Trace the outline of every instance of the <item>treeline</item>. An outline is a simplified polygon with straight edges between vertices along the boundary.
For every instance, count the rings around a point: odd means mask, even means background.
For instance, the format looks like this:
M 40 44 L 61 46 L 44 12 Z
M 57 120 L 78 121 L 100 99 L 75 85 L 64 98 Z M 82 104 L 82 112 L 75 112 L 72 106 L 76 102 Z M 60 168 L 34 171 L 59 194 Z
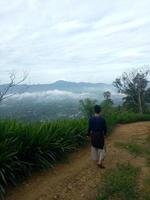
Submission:
M 116 113 L 116 114 L 124 112 L 131 112 L 143 114 L 150 114 L 150 80 L 149 82 L 150 75 L 150 71 L 149 66 L 130 71 L 129 73 L 123 73 L 121 77 L 116 79 L 113 83 L 113 84 L 117 89 L 119 94 L 120 92 L 123 97 L 122 100 L 122 105 L 116 106 L 113 101 L 111 97 L 111 92 L 109 91 L 104 92 L 103 97 L 104 95 L 104 99 L 102 102 L 97 100 L 89 99 L 80 100 L 80 108 L 84 116 L 89 118 L 94 112 L 93 108 L 95 104 L 97 104 L 101 105 L 102 109 L 102 114 L 105 116 L 113 114 L 111 113 Z

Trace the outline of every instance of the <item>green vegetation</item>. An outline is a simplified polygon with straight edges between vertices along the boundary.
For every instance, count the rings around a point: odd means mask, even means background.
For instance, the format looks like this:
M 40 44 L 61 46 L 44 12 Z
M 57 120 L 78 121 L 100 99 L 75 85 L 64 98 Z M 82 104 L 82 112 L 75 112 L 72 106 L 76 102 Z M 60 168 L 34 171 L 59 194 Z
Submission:
M 143 154 L 143 150 L 144 150 L 142 146 L 140 144 L 132 142 L 128 143 L 117 142 L 115 145 L 117 146 L 115 147 L 119 147 L 127 150 L 131 153 L 136 156 L 138 156 Z
M 129 164 L 122 165 L 124 164 L 119 164 L 113 169 L 106 171 L 104 175 L 103 176 L 103 180 L 101 184 L 102 185 L 99 192 L 100 196 L 95 200 L 104 200 L 115 199 L 130 200 L 134 199 L 141 200 L 150 200 L 150 179 L 149 175 L 144 181 L 143 179 L 144 188 L 139 188 L 139 180 L 141 168 L 139 167 L 140 168 L 135 167 L 128 163 Z M 132 147 L 128 144 L 118 143 L 117 146 L 127 149 L 131 153 L 132 153 L 137 156 L 140 155 L 144 156 L 141 151 L 141 146 L 134 143 Z
M 0 121 L 0 191 L 1 199 L 4 194 L 6 186 L 9 184 L 16 184 L 28 175 L 30 175 L 33 170 L 45 169 L 53 165 L 55 161 L 61 159 L 66 153 L 70 152 L 79 146 L 85 144 L 86 140 L 85 141 L 87 122 L 84 120 L 66 120 L 53 122 L 37 123 L 27 124 L 21 123 L 14 121 Z
M 125 95 L 123 98 L 123 106 L 128 110 L 134 112 L 144 113 L 148 113 L 149 112 L 150 94 L 150 88 L 148 84 L 149 83 L 149 79 L 150 73 L 149 66 L 144 66 L 144 67 L 137 69 L 135 69 L 129 72 L 124 72 L 121 77 L 116 79 L 113 83 L 116 88 L 117 88 L 119 93 L 121 93 Z
M 48 122 L 25 123 L 16 121 L 0 121 L 0 191 L 1 199 L 4 195 L 7 187 L 10 184 L 16 185 L 17 183 L 22 181 L 23 179 L 32 174 L 33 171 L 46 169 L 54 165 L 56 161 L 61 159 L 70 152 L 82 145 L 86 143 L 87 119 L 78 119 L 70 120 L 72 119 L 58 121 Z M 119 115 L 123 124 L 132 115 L 132 121 L 134 118 L 135 121 L 142 120 L 136 114 L 131 114 L 129 113 L 124 115 L 117 113 L 113 113 L 105 116 L 110 132 L 116 124 L 120 120 Z M 148 115 L 141 115 L 143 120 L 148 120 Z M 150 121 L 150 115 L 149 118 Z
M 94 114 L 94 106 L 97 102 L 97 100 L 92 100 L 88 98 L 87 98 L 83 100 L 80 100 L 79 103 L 79 108 L 81 111 L 84 117 L 85 116 L 87 118 L 88 118 L 92 115 Z
M 149 148 L 150 144 L 150 136 L 148 135 L 149 136 L 145 139 L 146 138 L 140 138 L 140 140 L 135 138 L 133 139 L 135 140 L 130 141 L 127 143 L 118 142 L 114 145 L 116 145 L 116 147 L 122 148 L 126 150 L 130 153 L 136 156 L 140 156 L 146 159 L 147 161 L 147 166 L 144 167 L 150 167 L 150 152 Z M 149 176 L 143 180 L 143 183 L 144 187 L 138 191 L 137 199 L 142 200 L 150 200 L 150 176 Z
M 150 176 L 148 176 L 144 181 L 144 192 L 142 192 L 143 196 L 142 194 L 143 198 L 140 199 L 143 200 L 150 200 Z
M 142 121 L 149 121 L 150 119 L 150 114 L 140 114 L 138 113 L 136 114 L 132 112 L 123 112 L 119 113 L 119 114 L 117 118 L 117 122 L 120 123 L 128 123 Z
M 106 173 L 105 174 L 103 178 L 104 178 L 104 183 L 101 189 L 101 196 L 96 199 L 99 200 L 108 200 L 113 197 L 115 197 L 124 200 L 132 200 L 137 198 L 138 196 L 138 190 L 136 182 L 137 181 L 137 177 L 139 173 L 139 169 L 132 166 L 133 165 L 127 164 L 129 165 L 117 165 L 116 168 L 112 169 Z
M 140 156 L 145 157 L 145 158 L 147 161 L 147 165 L 150 166 L 150 148 L 149 150 L 150 144 L 150 136 L 147 137 L 147 138 L 143 140 L 141 138 L 141 141 L 137 143 L 136 141 L 132 141 L 127 143 L 118 142 L 114 145 L 116 145 L 116 147 L 122 148 L 126 150 L 130 153 L 136 156 Z
M 101 103 L 97 100 L 92 100 L 88 98 L 84 100 L 80 100 L 79 105 L 82 115 L 81 114 L 77 108 L 78 105 L 76 101 L 65 100 L 60 106 L 56 99 L 49 104 L 49 100 L 44 103 L 38 102 L 34 103 L 29 100 L 25 101 L 18 100 L 18 102 L 11 100 L 12 105 L 17 105 L 18 111 L 16 108 L 13 116 L 12 111 L 8 105 L 7 112 L 6 111 L 5 106 L 1 107 L 1 116 L 12 117 L 14 116 L 24 120 L 40 120 L 45 121 L 48 119 L 62 117 L 72 118 L 85 116 L 85 119 L 71 119 L 49 122 L 43 122 L 27 123 L 15 121 L 0 121 L 0 198 L 3 198 L 8 185 L 15 185 L 31 174 L 33 171 L 46 169 L 53 166 L 56 161 L 60 160 L 71 151 L 86 143 L 87 120 L 94 112 L 93 108 L 96 103 L 101 104 L 102 110 L 102 115 L 106 120 L 108 127 L 108 132 L 110 133 L 117 123 L 128 123 L 140 121 L 150 121 L 150 114 L 142 114 L 145 113 L 150 113 L 150 93 L 149 80 L 150 70 L 144 69 L 134 70 L 128 73 L 123 73 L 121 77 L 116 79 L 113 84 L 118 90 L 118 92 L 123 94 L 123 105 L 118 106 L 114 104 L 109 91 L 103 92 L 104 99 Z M 114 169 L 110 170 L 104 177 L 104 183 L 101 195 L 97 200 L 107 200 L 111 197 L 115 197 L 127 200 L 138 198 L 138 189 L 136 186 L 136 182 L 139 171 L 138 169 L 128 164 L 129 165 L 119 165 Z M 122 143 L 117 143 L 116 145 L 127 150 L 136 156 L 140 155 L 145 156 L 150 167 L 150 152 L 149 148 L 150 144 L 150 139 L 149 137 L 144 145 L 135 143 L 134 142 L 126 144 Z M 10 77 L 10 84 L 2 91 L 0 91 L 0 104 L 6 97 L 10 97 L 7 94 L 10 89 L 24 81 L 25 77 L 17 83 L 15 81 L 15 76 L 13 73 Z M 149 200 L 150 196 L 145 192 L 143 199 Z M 20 118 L 18 113 L 23 113 Z M 23 105 L 22 111 L 20 105 Z M 147 180 L 148 185 L 149 180 Z
M 146 178 L 148 179 L 145 179 L 145 184 L 150 186 L 150 178 Z
M 122 124 L 135 122 L 144 121 L 150 121 L 150 114 L 141 114 L 135 113 L 125 112 L 121 112 L 115 109 L 113 109 L 109 114 L 104 112 L 102 112 L 102 114 L 105 118 L 107 122 L 109 130 L 109 132 L 111 132 L 113 128 L 114 128 L 116 124 L 120 123 Z
M 149 193 L 146 193 L 142 195 L 144 196 L 140 199 L 143 200 L 150 200 L 150 194 Z

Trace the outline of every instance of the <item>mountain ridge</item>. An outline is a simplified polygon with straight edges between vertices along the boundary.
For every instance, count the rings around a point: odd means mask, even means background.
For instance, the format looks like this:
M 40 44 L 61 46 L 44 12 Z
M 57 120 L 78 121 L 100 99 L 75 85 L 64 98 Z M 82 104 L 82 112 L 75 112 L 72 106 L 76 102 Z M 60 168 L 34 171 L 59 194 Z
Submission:
M 27 90 L 28 92 L 32 92 L 54 90 L 64 90 L 71 91 L 91 89 L 101 89 L 110 90 L 108 89 L 112 90 L 114 88 L 112 84 L 103 83 L 99 83 L 81 82 L 75 82 L 60 80 L 57 81 L 52 83 L 46 84 L 24 84 L 18 85 L 12 88 L 11 88 L 10 92 L 19 92 L 21 90 Z M 0 91 L 4 90 L 4 88 L 6 88 L 8 84 L 3 84 L 1 85 L 0 86 Z

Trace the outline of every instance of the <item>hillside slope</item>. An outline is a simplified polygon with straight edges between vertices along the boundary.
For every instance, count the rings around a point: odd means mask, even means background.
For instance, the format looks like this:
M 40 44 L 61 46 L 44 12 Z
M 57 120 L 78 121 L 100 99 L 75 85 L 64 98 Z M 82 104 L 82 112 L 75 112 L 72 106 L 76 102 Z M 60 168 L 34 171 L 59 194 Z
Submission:
M 114 167 L 118 163 L 127 163 L 129 162 L 134 165 L 138 166 L 142 168 L 142 177 L 144 178 L 150 171 L 148 167 L 145 167 L 145 159 L 141 157 L 136 157 L 133 155 L 122 149 L 115 147 L 116 142 L 127 142 L 135 137 L 141 138 L 145 138 L 150 132 L 150 122 L 141 122 L 137 123 L 122 125 L 118 125 L 111 136 L 107 139 L 107 152 L 108 150 L 106 161 L 106 170 L 102 170 L 98 168 L 93 163 L 90 158 L 90 146 L 85 147 L 70 155 L 68 160 L 64 163 L 58 164 L 54 169 L 50 169 L 49 171 L 34 175 L 31 179 L 27 181 L 22 185 L 14 189 L 10 190 L 5 200 L 51 200 L 55 199 L 60 200 L 95 200 L 97 193 L 97 189 L 101 182 L 101 177 L 105 171 L 110 169 Z

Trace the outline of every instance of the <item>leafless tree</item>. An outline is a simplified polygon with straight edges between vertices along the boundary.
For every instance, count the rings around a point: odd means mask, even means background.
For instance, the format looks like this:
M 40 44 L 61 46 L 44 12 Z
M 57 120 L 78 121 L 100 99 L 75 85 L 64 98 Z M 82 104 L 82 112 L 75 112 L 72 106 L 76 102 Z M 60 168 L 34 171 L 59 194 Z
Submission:
M 10 90 L 15 87 L 19 85 L 25 81 L 28 75 L 27 73 L 24 73 L 22 77 L 23 78 L 21 78 L 18 80 L 17 81 L 16 73 L 12 72 L 12 74 L 11 72 L 9 78 L 10 80 L 8 84 L 7 83 L 4 89 L 3 88 L 1 92 L 0 90 L 0 103 L 4 100 L 14 95 L 16 93 L 9 93 Z M 22 90 L 21 92 L 23 92 Z

